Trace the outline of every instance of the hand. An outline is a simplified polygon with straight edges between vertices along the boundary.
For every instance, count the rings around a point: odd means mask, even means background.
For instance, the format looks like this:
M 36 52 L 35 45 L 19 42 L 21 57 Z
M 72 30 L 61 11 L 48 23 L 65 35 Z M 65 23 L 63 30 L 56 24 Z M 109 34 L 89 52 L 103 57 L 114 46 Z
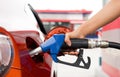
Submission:
M 75 30 L 76 31 L 66 33 L 65 36 L 65 40 L 64 40 L 68 46 L 71 46 L 71 43 L 70 38 L 84 38 L 85 36 L 81 33 L 79 31 Z
M 68 46 L 71 46 L 71 43 L 70 38 L 84 38 L 86 36 L 82 33 L 85 33 L 81 31 L 83 30 L 79 30 L 83 28 L 81 28 L 80 27 L 78 31 L 78 29 L 71 32 L 66 33 L 65 36 L 65 40 L 64 40 Z M 80 53 L 75 50 L 70 50 L 68 53 L 67 50 L 64 54 L 74 55 L 78 55 Z

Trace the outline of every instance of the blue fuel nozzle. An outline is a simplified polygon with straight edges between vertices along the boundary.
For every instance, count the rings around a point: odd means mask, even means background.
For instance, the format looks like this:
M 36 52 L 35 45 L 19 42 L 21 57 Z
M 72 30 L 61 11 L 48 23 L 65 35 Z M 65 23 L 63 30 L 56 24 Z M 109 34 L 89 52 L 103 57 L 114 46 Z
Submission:
M 57 56 L 57 55 L 59 52 L 62 45 L 64 41 L 65 35 L 63 34 L 54 34 L 53 36 L 40 45 L 40 47 L 41 47 L 43 52 L 51 51 L 50 52 L 50 54 L 53 60 L 56 62 L 58 61 Z

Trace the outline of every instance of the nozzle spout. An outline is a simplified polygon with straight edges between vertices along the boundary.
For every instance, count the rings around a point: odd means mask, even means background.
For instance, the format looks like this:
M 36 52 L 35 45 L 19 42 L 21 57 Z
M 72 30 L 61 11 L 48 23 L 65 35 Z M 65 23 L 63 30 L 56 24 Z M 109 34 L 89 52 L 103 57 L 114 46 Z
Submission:
M 37 48 L 29 52 L 30 56 L 32 56 L 33 58 L 33 56 L 38 54 L 41 53 L 42 53 L 42 48 L 40 47 Z

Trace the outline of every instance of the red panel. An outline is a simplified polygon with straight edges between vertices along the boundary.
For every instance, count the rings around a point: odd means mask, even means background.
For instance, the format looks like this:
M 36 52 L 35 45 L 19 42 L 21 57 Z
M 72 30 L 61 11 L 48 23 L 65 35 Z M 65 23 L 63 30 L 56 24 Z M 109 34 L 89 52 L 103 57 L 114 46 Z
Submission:
M 93 11 L 88 11 L 84 9 L 80 10 L 35 10 L 39 13 L 82 13 L 89 14 Z
M 114 67 L 110 65 L 105 62 L 102 62 L 102 67 L 104 71 L 105 72 L 111 77 L 120 77 L 120 70 L 116 68 L 114 68 Z
M 69 22 L 74 24 L 75 23 L 84 23 L 86 21 L 84 20 L 75 20 L 63 19 L 42 19 L 43 22 Z
M 103 27 L 103 31 L 112 30 L 112 29 L 116 29 L 120 28 L 120 17 L 118 18 L 109 24 L 107 24 L 107 25 Z

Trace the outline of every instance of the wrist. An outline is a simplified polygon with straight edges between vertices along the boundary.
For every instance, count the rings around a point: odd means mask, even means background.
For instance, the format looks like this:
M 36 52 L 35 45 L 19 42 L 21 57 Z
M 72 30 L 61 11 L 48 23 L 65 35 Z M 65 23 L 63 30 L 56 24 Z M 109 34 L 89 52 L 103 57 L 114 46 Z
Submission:
M 88 35 L 88 31 L 87 26 L 83 25 L 82 24 L 79 28 L 78 27 L 76 31 L 78 31 L 75 33 L 78 33 L 80 38 L 83 38 L 87 36 Z

